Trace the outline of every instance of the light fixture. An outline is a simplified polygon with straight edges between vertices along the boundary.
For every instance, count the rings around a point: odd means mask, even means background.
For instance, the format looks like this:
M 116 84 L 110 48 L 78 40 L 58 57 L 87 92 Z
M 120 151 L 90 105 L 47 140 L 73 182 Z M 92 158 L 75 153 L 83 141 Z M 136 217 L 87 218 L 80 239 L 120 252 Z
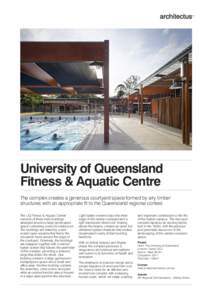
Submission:
M 157 77 L 161 78 L 167 76 L 163 74 L 156 74 L 155 77 Z
M 93 61 L 95 62 L 90 63 L 89 67 L 96 72 L 97 79 L 103 79 L 103 73 L 102 71 L 103 63 L 98 61 Z
M 182 81 L 174 81 L 173 79 L 173 82 L 171 86 L 170 85 L 169 89 L 174 90 L 178 89 L 182 89 Z
M 180 76 L 183 77 L 184 75 L 184 71 L 183 62 L 181 62 L 180 65 Z

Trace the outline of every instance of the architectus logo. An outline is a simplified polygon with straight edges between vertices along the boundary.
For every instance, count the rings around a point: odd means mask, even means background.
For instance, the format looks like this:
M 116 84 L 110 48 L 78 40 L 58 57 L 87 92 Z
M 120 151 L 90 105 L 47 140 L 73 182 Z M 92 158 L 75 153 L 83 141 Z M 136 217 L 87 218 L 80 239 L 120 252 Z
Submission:
M 170 14 L 162 14 L 160 15 L 160 19 L 186 19 L 190 20 L 193 19 L 194 16 L 190 14 L 178 14 L 172 13 L 174 14 L 168 13 Z

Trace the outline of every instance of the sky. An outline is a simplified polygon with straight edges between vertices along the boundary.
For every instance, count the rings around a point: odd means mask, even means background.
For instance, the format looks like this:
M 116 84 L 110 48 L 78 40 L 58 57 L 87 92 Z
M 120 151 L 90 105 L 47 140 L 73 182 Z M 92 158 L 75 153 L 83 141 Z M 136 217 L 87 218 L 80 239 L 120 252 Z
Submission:
M 171 59 L 181 51 L 192 43 L 192 29 L 171 29 L 165 28 L 167 29 L 21 29 L 21 41 L 98 41 L 109 40 L 110 46 L 110 96 L 114 95 L 116 86 L 132 75 L 139 75 L 141 80 L 142 80 L 155 71 L 169 60 Z

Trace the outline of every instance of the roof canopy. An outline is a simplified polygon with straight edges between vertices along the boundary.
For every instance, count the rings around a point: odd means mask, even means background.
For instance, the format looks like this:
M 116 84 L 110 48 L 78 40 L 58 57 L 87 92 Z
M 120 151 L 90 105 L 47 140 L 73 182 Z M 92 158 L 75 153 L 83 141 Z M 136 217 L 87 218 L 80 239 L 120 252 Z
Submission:
M 103 83 L 102 79 L 98 79 L 95 69 L 91 65 L 97 62 L 103 66 L 104 64 L 105 46 L 105 42 L 21 42 L 21 91 L 25 93 L 52 94 L 66 94 L 73 95 L 77 93 L 102 94 L 103 92 Z
M 173 80 L 178 81 L 176 80 L 181 80 L 181 65 L 184 59 L 188 57 L 189 67 L 189 76 L 191 79 L 192 75 L 192 47 L 191 45 L 185 49 L 172 59 L 169 61 L 164 65 L 149 76 L 142 81 L 139 85 L 142 85 L 144 94 L 146 96 L 156 94 L 161 94 L 166 92 L 169 91 L 169 87 L 173 84 Z

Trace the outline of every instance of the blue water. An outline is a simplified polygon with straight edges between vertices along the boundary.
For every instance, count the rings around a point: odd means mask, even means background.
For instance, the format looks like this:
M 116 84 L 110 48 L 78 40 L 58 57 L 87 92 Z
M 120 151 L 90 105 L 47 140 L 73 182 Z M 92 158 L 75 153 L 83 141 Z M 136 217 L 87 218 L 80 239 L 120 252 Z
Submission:
M 74 116 L 61 116 L 61 120 L 58 116 L 48 116 L 46 120 L 43 116 L 32 116 L 31 120 L 29 116 L 25 116 L 21 118 L 21 130 L 20 134 L 21 138 L 21 150 L 71 150 L 81 143 L 94 127 L 98 121 L 97 121 L 96 117 L 91 117 L 89 121 L 88 116 L 76 116 L 74 121 Z M 52 138 L 55 133 L 57 135 L 56 139 Z

